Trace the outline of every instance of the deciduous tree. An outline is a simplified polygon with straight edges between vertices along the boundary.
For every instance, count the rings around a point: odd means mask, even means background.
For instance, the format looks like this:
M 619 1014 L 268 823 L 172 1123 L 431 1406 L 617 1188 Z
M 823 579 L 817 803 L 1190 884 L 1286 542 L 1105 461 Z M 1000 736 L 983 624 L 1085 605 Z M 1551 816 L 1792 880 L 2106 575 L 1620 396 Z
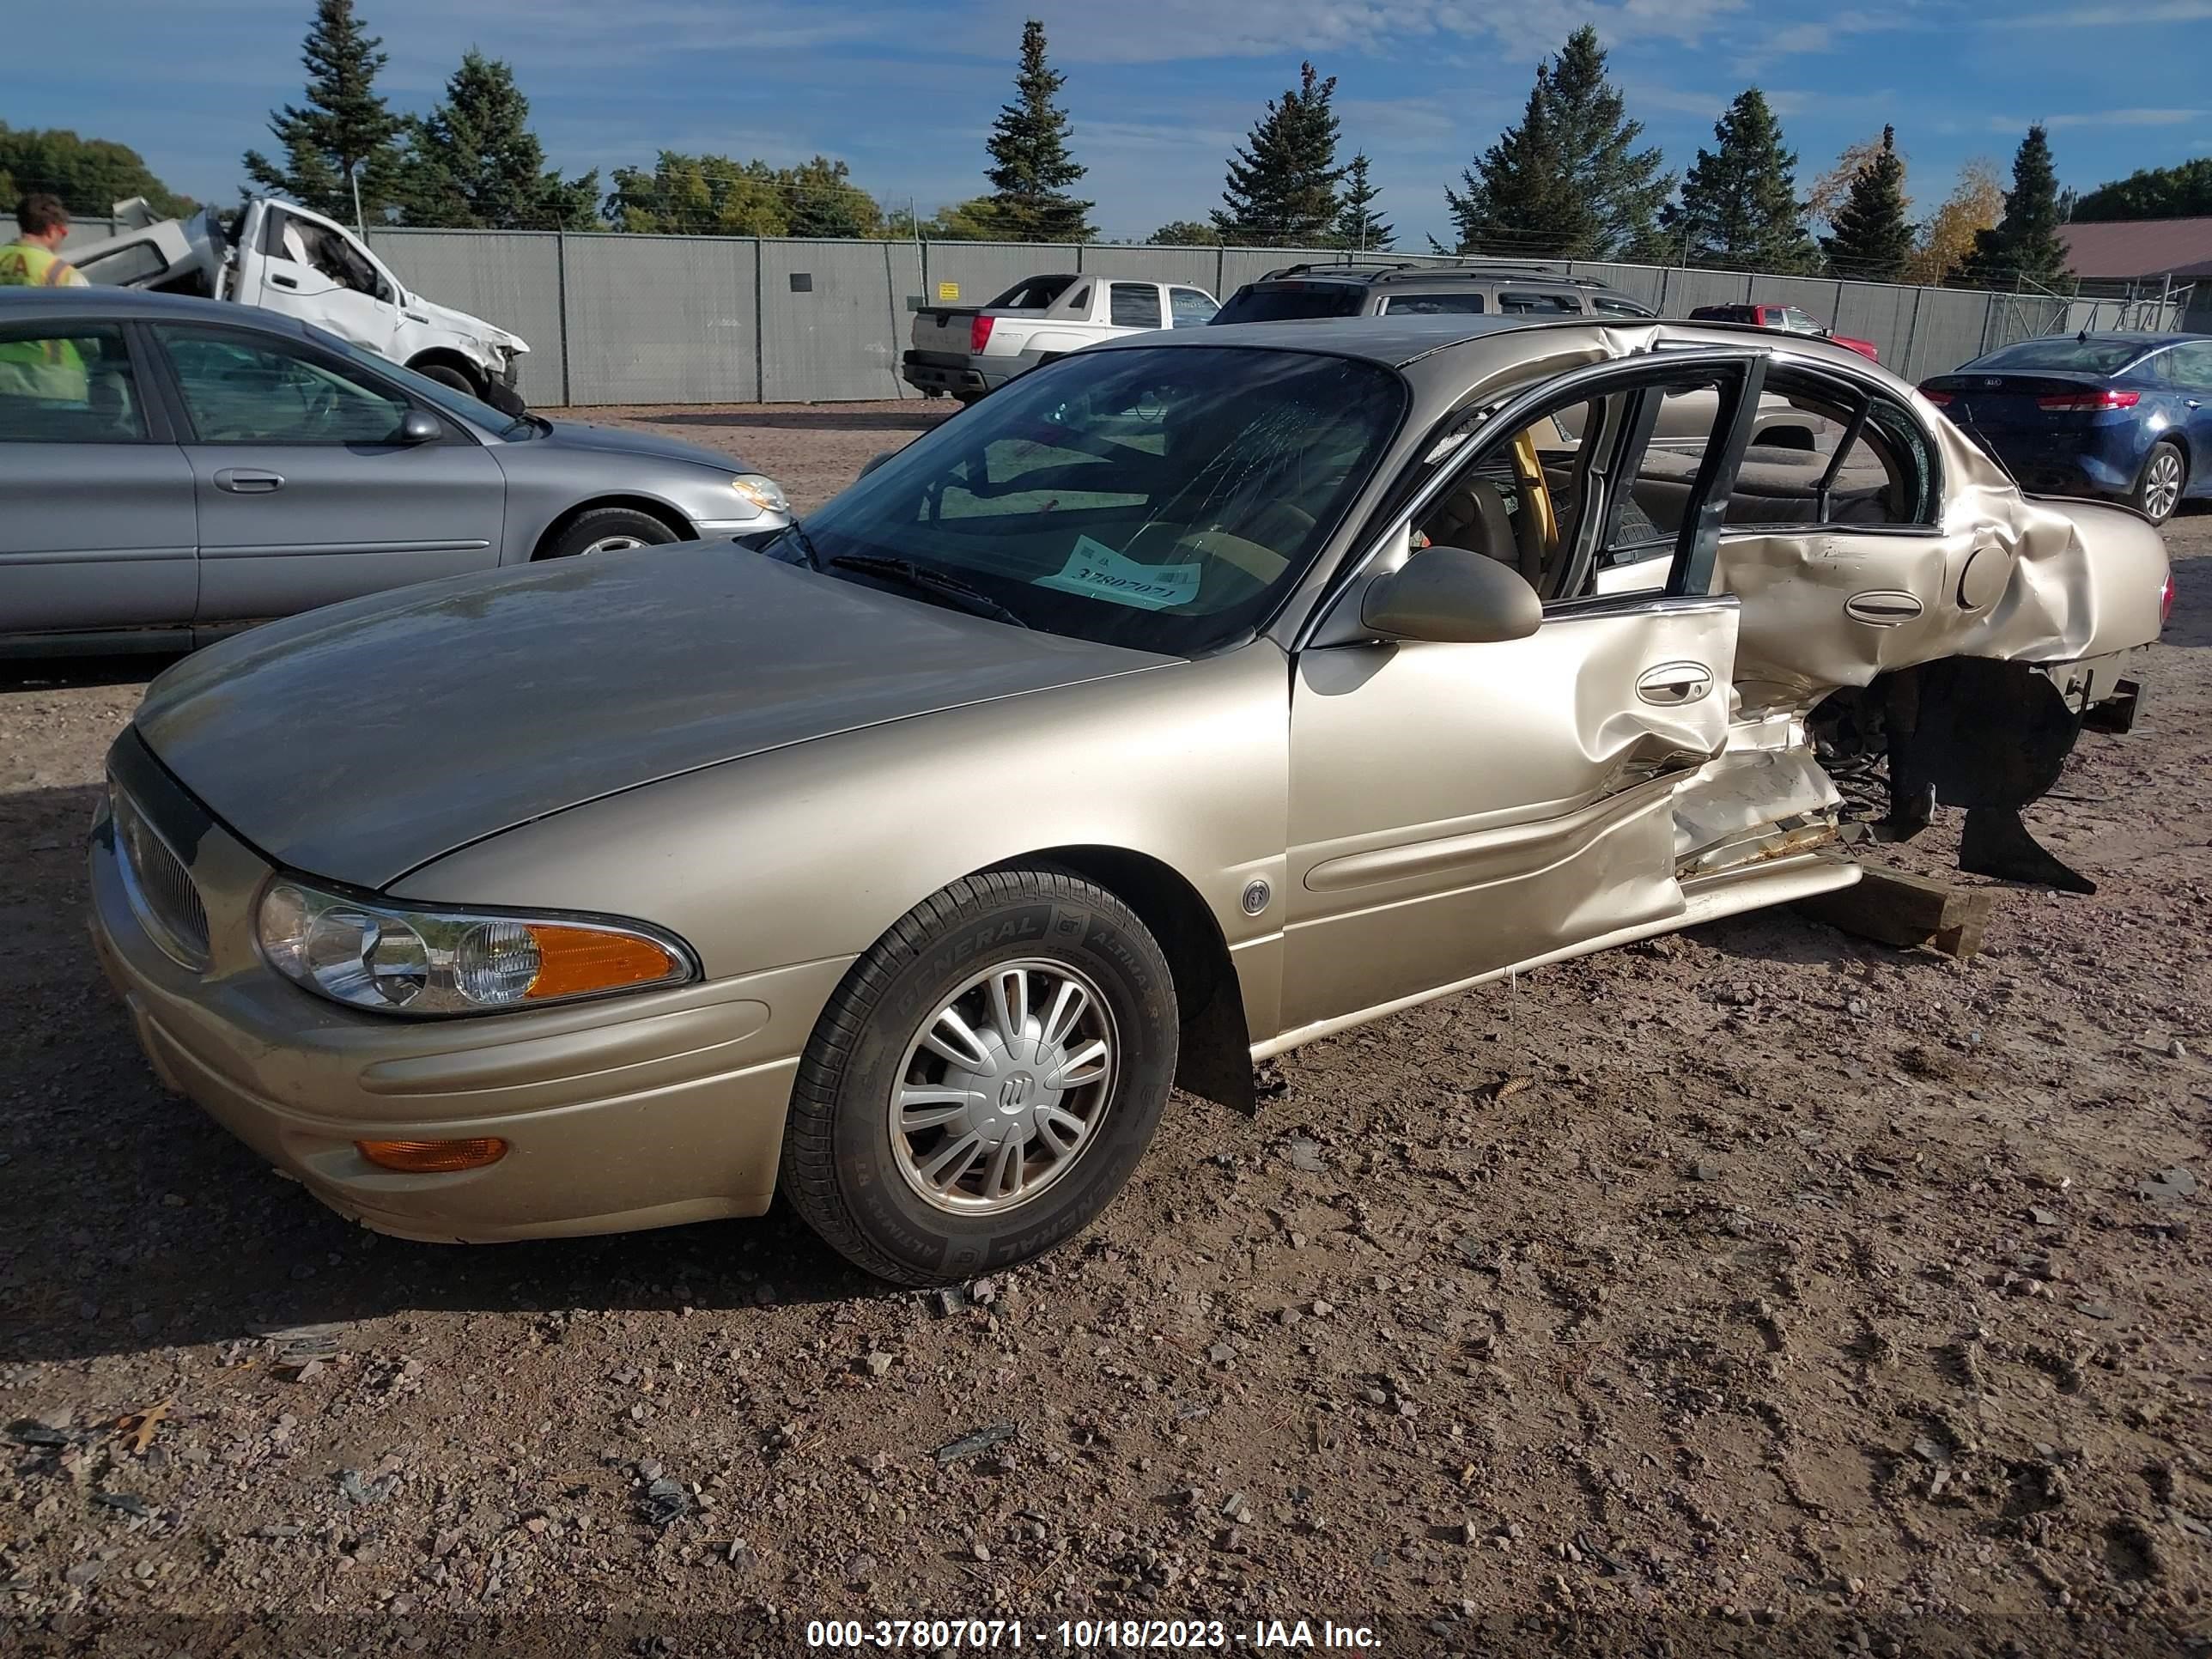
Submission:
M 2004 193 L 1994 161 L 1974 157 L 1962 165 L 1952 191 L 1921 226 L 1905 265 L 1905 280 L 1934 287 L 1947 284 L 1956 277 L 1974 248 L 1978 233 L 1995 227 L 2003 210 Z
M 2105 184 L 2079 198 L 2070 216 L 2073 222 L 2123 221 L 2170 217 L 2212 216 L 2212 155 L 2189 160 L 2172 167 L 2139 170 L 2123 179 Z
M 11 129 L 0 123 L 0 212 L 11 209 L 19 195 L 36 191 L 58 196 L 74 216 L 106 215 L 116 202 L 142 196 L 162 216 L 181 216 L 195 205 L 190 198 L 171 191 L 152 173 L 137 151 L 118 143 L 81 137 L 72 131 Z

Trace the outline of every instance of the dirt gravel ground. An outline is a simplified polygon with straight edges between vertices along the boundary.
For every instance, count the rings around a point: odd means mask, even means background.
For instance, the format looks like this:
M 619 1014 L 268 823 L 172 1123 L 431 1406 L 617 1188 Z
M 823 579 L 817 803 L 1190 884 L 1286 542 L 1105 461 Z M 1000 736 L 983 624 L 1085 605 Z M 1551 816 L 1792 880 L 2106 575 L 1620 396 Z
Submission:
M 1229 1650 L 1349 1626 L 1395 1653 L 2201 1654 L 2212 1644 L 2212 1293 L 2206 1109 L 2212 1105 L 2212 514 L 2171 527 L 2180 592 L 2144 720 L 2128 737 L 2090 736 L 2033 825 L 2103 887 L 2093 898 L 2002 890 L 1985 952 L 1968 962 L 1867 945 L 1786 913 L 1735 920 L 1422 1008 L 1285 1058 L 1257 1121 L 1180 1098 L 1127 1192 L 1086 1239 L 1056 1258 L 949 1295 L 891 1292 L 848 1272 L 788 1216 L 627 1237 L 468 1249 L 382 1241 L 329 1213 L 153 1081 L 83 939 L 81 843 L 106 744 L 136 703 L 146 665 L 53 664 L 0 676 L 0 1644 L 37 1652 L 751 1654 L 805 1650 L 813 1620 L 1020 1620 L 1025 1649 L 1103 1650 L 1085 1617 L 1191 1620 Z M 904 406 L 626 412 L 622 418 L 729 447 L 811 503 L 940 412 Z M 890 1628 L 915 1651 L 975 1645 L 992 1628 Z M 1942 869 L 1955 814 L 1899 858 Z

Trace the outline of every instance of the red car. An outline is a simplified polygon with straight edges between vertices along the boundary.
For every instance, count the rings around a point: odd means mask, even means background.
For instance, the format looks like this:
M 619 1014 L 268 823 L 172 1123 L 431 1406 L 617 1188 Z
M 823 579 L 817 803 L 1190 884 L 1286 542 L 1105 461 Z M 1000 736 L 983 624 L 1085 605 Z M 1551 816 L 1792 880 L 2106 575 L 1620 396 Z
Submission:
M 1786 331 L 1805 333 L 1827 338 L 1871 360 L 1879 362 L 1877 347 L 1871 342 L 1838 335 L 1797 307 L 1780 305 L 1741 303 L 1701 307 L 1690 312 L 1690 320 L 1746 324 Z

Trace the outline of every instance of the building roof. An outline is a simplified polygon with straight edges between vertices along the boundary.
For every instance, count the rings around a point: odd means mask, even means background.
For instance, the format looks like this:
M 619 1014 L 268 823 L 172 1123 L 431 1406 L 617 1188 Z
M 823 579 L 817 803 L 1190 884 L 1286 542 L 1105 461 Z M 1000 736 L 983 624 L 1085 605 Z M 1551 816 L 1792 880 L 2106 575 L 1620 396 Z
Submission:
M 2076 276 L 2090 279 L 2131 279 L 2163 276 L 2193 277 L 2212 276 L 2212 216 L 2186 218 L 2069 224 L 2059 228 L 2068 245 L 2070 267 Z

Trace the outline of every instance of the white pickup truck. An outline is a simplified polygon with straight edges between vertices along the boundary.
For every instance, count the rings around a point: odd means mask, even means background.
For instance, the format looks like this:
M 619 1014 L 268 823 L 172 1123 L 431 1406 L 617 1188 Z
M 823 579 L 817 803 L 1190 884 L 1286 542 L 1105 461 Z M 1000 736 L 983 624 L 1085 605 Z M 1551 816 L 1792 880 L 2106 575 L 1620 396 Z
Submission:
M 1088 274 L 1032 276 L 981 307 L 924 306 L 915 315 L 910 349 L 902 359 L 902 379 L 931 398 L 947 394 L 969 404 L 1029 369 L 1091 343 L 1133 332 L 1205 325 L 1219 307 L 1212 295 L 1196 287 Z
M 115 204 L 115 217 L 127 226 L 103 241 L 70 245 L 65 255 L 90 283 L 185 293 L 260 307 L 301 319 L 439 381 L 520 414 L 522 404 L 514 390 L 520 357 L 530 349 L 519 337 L 465 313 L 435 304 L 408 290 L 361 240 L 337 222 L 288 202 L 258 198 L 243 204 L 233 237 L 212 210 L 185 220 L 155 218 L 142 198 Z

